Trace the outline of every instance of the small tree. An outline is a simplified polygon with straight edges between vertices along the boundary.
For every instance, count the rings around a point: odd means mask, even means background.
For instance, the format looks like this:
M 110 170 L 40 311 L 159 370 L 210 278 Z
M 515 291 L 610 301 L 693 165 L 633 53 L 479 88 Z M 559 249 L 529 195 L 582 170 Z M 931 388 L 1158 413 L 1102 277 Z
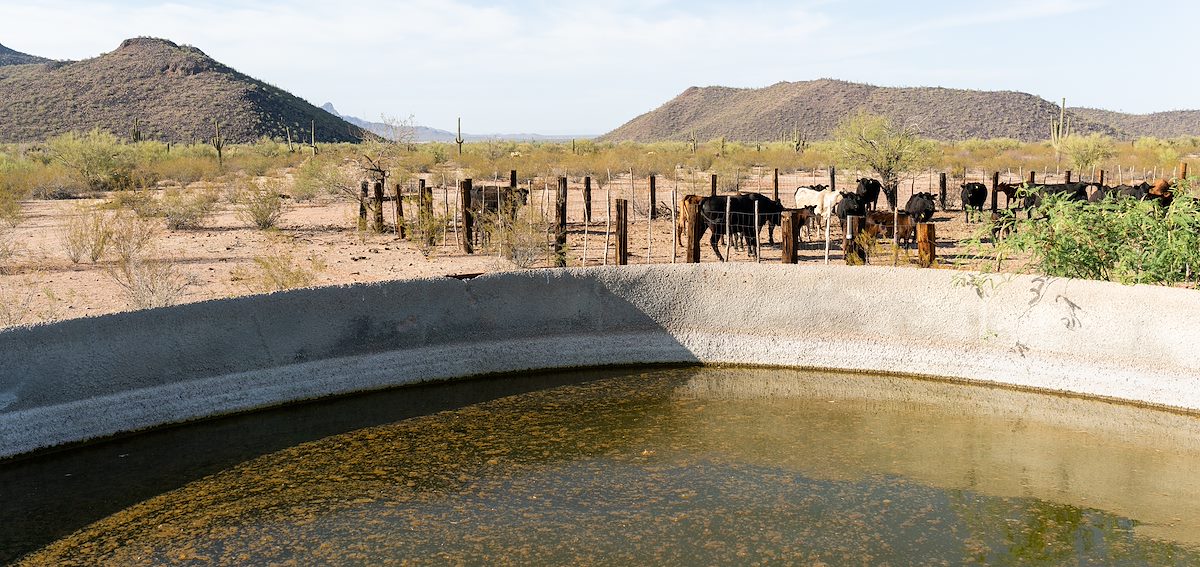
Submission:
M 1072 135 L 1062 140 L 1062 152 L 1066 154 L 1076 168 L 1080 175 L 1102 162 L 1112 157 L 1115 153 L 1115 148 L 1112 139 L 1098 134 L 1092 134 L 1087 136 Z
M 897 206 L 897 189 L 901 175 L 923 169 L 935 150 L 935 145 L 920 137 L 913 126 L 898 126 L 886 117 L 863 112 L 842 121 L 833 132 L 833 137 L 838 153 L 845 165 L 871 170 L 879 177 L 890 208 L 894 210 Z

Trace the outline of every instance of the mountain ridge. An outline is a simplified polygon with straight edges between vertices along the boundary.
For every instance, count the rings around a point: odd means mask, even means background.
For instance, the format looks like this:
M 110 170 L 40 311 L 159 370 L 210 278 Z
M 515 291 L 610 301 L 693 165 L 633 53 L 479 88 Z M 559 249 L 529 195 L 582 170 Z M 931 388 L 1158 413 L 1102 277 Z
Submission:
M 250 142 L 265 136 L 283 138 L 289 129 L 294 140 L 305 139 L 314 127 L 318 141 L 358 141 L 364 136 L 362 129 L 325 112 L 289 92 L 242 73 L 210 57 L 196 47 L 176 44 L 166 39 L 141 37 L 124 40 L 116 50 L 79 61 L 55 61 L 42 59 L 40 64 L 0 65 L 0 135 L 0 142 L 37 141 L 71 131 L 85 131 L 98 128 L 131 138 L 136 123 L 144 139 L 177 142 L 200 141 L 214 135 L 214 120 L 220 124 L 222 137 L 231 142 Z
M 664 104 L 629 121 L 599 138 L 604 141 L 630 141 L 687 140 L 694 134 L 697 139 L 706 140 L 721 137 L 742 141 L 769 141 L 787 138 L 796 127 L 809 139 L 827 139 L 843 117 L 863 111 L 887 116 L 895 121 L 916 126 L 923 136 L 949 141 L 977 138 L 1012 138 L 1028 142 L 1041 141 L 1049 138 L 1049 120 L 1058 117 L 1060 106 L 1031 94 L 1011 90 L 989 91 L 932 87 L 883 87 L 833 79 L 820 79 L 811 81 L 780 82 L 762 88 L 690 87 Z M 1083 134 L 1098 133 L 1123 139 L 1152 135 L 1163 137 L 1200 134 L 1200 111 L 1177 111 L 1140 116 L 1068 107 L 1074 131 Z M 1163 118 L 1173 120 L 1172 128 L 1163 127 Z

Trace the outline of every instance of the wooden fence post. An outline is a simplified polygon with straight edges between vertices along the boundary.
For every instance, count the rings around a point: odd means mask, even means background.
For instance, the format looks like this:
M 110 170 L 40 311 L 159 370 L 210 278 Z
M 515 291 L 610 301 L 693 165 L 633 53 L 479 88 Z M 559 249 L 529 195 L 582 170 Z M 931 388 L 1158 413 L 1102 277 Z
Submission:
M 916 227 L 916 234 L 919 257 L 919 266 L 926 268 L 930 267 L 936 262 L 936 229 L 934 223 L 918 223 Z
M 1188 171 L 1188 166 L 1187 162 L 1181 162 L 1179 169 L 1180 170 L 1179 179 L 1186 179 Z
M 395 205 L 396 233 L 399 238 L 403 239 L 407 237 L 404 215 L 403 206 L 402 184 L 397 182 L 394 186 L 395 192 Z
M 473 254 L 473 223 L 474 219 L 471 207 L 472 179 L 468 178 L 460 181 L 460 213 L 462 217 L 462 223 L 461 248 L 464 253 Z
M 798 241 L 800 221 L 800 216 L 799 211 L 793 210 L 785 210 L 781 216 L 781 244 L 782 256 L 781 261 L 785 264 L 795 264 L 798 260 Z
M 561 175 L 558 179 L 558 185 L 555 206 L 556 233 L 554 248 L 554 267 L 567 267 L 566 258 L 564 250 L 566 242 L 567 210 L 567 177 Z
M 649 218 L 652 220 L 658 218 L 656 203 L 656 175 L 649 175 Z
M 1097 183 L 1102 186 L 1104 185 L 1105 179 L 1105 170 L 1101 169 L 1100 168 Z
M 584 207 L 584 218 L 585 222 L 591 222 L 592 218 L 592 197 L 591 176 L 585 176 L 584 179 L 583 193 Z
M 946 206 L 947 193 L 947 173 L 941 172 L 939 175 L 939 202 L 941 210 L 945 212 L 947 205 Z
M 711 191 L 710 196 L 716 197 L 717 193 L 717 174 L 711 174 Z
M 779 201 L 779 169 L 774 167 L 773 180 L 773 198 L 775 201 Z
M 376 232 L 383 232 L 385 228 L 384 214 L 383 210 L 384 196 L 384 187 L 382 181 L 377 181 L 373 183 L 373 197 L 374 205 L 372 209 L 373 217 L 373 227 Z
M 1028 184 L 1031 185 L 1035 185 L 1036 183 L 1036 171 L 1032 169 L 1029 173 Z
M 617 265 L 628 265 L 628 199 L 615 199 L 616 207 L 615 215 L 616 225 L 616 261 Z
M 1067 170 L 1064 172 L 1065 176 L 1065 183 L 1069 183 L 1068 184 L 1072 182 L 1072 172 L 1071 170 Z
M 830 178 L 830 182 L 829 187 L 832 191 L 837 191 L 836 186 L 836 166 L 830 166 L 829 174 Z
M 365 231 L 367 227 L 367 205 L 369 186 L 369 182 L 365 180 L 361 182 L 360 189 L 360 201 L 358 227 L 359 231 Z
M 704 227 L 703 223 L 698 222 L 700 213 L 699 204 L 689 199 L 685 206 L 684 216 L 687 220 L 684 227 L 686 240 L 685 259 L 686 263 L 699 263 L 701 258 L 700 249 L 701 233 Z
M 865 217 L 852 215 L 846 217 L 846 232 L 843 238 L 843 251 L 845 262 L 849 265 L 858 265 L 865 264 L 866 260 L 866 252 L 859 237 L 862 233 L 865 226 Z
M 998 187 L 1000 174 L 998 172 L 994 172 L 992 178 L 991 201 L 991 212 L 995 213 L 998 208 Z

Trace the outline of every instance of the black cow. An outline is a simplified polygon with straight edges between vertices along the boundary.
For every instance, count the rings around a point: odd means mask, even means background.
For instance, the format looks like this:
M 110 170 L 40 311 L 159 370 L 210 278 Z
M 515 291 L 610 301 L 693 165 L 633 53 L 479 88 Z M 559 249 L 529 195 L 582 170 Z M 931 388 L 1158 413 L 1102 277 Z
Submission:
M 859 196 L 861 201 L 868 209 L 872 211 L 876 210 L 876 205 L 881 189 L 881 184 L 878 180 L 867 178 L 858 178 L 855 194 Z
M 929 222 L 932 218 L 936 209 L 934 197 L 930 192 L 920 192 L 912 195 L 904 207 L 904 211 L 911 215 L 916 222 L 923 223 Z
M 1067 200 L 1088 202 L 1088 183 L 1059 183 L 1029 186 L 1025 191 L 1024 208 L 1027 213 L 1027 217 L 1031 218 L 1032 211 L 1041 205 L 1047 195 L 1063 195 Z
M 986 186 L 982 183 L 974 182 L 961 185 L 961 196 L 962 210 L 964 211 L 966 222 L 970 223 L 970 209 L 974 209 L 977 213 L 978 218 L 982 219 L 982 211 L 987 199 L 988 193 Z
M 840 192 L 841 198 L 834 206 L 832 213 L 838 217 L 840 225 L 844 228 L 846 225 L 846 216 L 865 216 L 867 211 L 865 204 L 856 193 Z
M 774 246 L 773 230 L 780 224 L 781 220 L 780 213 L 785 209 L 779 200 L 774 200 L 764 195 L 757 193 L 745 193 L 736 197 L 750 200 L 747 205 L 750 213 L 753 214 L 755 202 L 758 202 L 759 224 L 760 228 L 766 225 L 768 232 L 769 244 Z
M 753 193 L 741 195 L 706 197 L 700 201 L 700 221 L 704 223 L 704 230 L 711 230 L 710 245 L 720 261 L 726 261 L 717 246 L 722 236 L 727 234 L 732 241 L 734 236 L 740 236 L 747 248 L 748 255 L 754 257 L 757 252 L 757 238 L 754 219 L 754 204 L 756 200 Z M 760 200 L 759 215 L 763 215 L 763 205 Z M 774 214 L 777 222 L 782 206 Z M 731 218 L 726 218 L 727 206 Z M 769 199 L 768 203 L 778 203 Z

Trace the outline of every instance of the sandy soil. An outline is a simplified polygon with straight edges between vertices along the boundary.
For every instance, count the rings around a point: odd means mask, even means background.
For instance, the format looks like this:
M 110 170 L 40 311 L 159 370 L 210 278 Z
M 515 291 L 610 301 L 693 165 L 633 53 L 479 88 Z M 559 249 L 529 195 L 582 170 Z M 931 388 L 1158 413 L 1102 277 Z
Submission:
M 475 255 L 462 252 L 452 223 L 445 230 L 446 239 L 426 256 L 411 242 L 393 234 L 357 231 L 357 202 L 340 201 L 319 203 L 289 203 L 278 230 L 260 231 L 239 218 L 235 206 L 223 203 L 201 230 L 162 230 L 158 242 L 158 257 L 170 259 L 191 282 L 177 301 L 192 302 L 254 293 L 255 258 L 288 255 L 305 267 L 315 259 L 319 264 L 313 286 L 467 274 L 519 269 L 490 246 L 481 246 Z M 23 204 L 25 220 L 7 234 L 18 250 L 0 269 L 0 326 L 104 314 L 130 309 L 128 300 L 109 273 L 116 264 L 112 258 L 71 263 L 63 244 L 64 228 L 70 216 L 78 213 L 81 204 L 103 202 L 98 199 L 87 201 L 30 201 Z M 648 182 L 643 178 L 632 184 L 627 176 L 602 186 L 594 183 L 592 222 L 584 223 L 583 184 L 571 184 L 568 193 L 568 266 L 605 264 L 606 199 L 630 198 L 629 264 L 672 263 L 673 233 L 669 207 L 673 193 L 708 193 L 708 187 L 662 180 L 657 184 L 658 220 L 648 220 Z M 957 242 L 971 235 L 980 225 L 964 223 L 961 212 L 947 211 L 936 214 L 939 257 L 944 267 L 968 265 Z M 553 216 L 554 185 L 534 181 L 525 214 Z M 824 261 L 824 235 L 802 235 L 801 262 Z M 798 175 L 782 178 L 780 197 L 790 207 L 795 186 L 815 182 L 824 172 L 809 176 Z M 456 191 L 434 187 L 434 211 L 440 213 L 457 209 Z M 776 245 L 763 245 L 761 262 L 780 262 L 779 229 L 775 230 Z M 842 262 L 837 222 L 833 224 L 830 262 Z M 771 194 L 769 179 L 748 181 L 742 189 Z M 912 185 L 918 192 L 937 185 L 921 177 Z M 703 261 L 717 261 L 705 238 L 702 248 Z M 731 250 L 732 261 L 755 261 L 743 251 Z M 607 263 L 615 263 L 615 239 L 609 239 Z M 901 203 L 907 199 L 911 187 L 901 187 Z M 838 187 L 853 187 L 849 175 Z M 388 222 L 394 221 L 391 204 L 387 203 Z M 681 247 L 674 261 L 684 261 Z M 891 264 L 891 255 L 876 260 Z M 414 212 L 410 202 L 406 217 Z M 534 267 L 548 266 L 546 259 Z M 475 185 L 494 186 L 491 181 Z

